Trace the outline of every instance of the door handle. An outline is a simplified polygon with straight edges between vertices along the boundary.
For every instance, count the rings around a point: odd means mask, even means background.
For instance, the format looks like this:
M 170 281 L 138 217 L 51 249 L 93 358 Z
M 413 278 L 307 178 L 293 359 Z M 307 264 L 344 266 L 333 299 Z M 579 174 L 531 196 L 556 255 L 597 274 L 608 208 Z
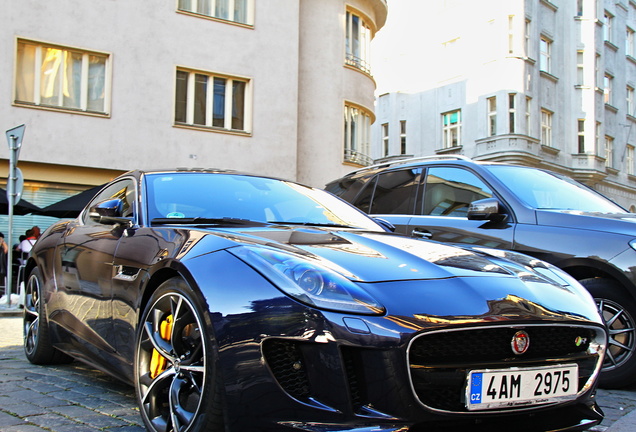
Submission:
M 422 229 L 416 228 L 412 230 L 411 235 L 414 237 L 425 238 L 430 239 L 434 235 L 430 231 Z

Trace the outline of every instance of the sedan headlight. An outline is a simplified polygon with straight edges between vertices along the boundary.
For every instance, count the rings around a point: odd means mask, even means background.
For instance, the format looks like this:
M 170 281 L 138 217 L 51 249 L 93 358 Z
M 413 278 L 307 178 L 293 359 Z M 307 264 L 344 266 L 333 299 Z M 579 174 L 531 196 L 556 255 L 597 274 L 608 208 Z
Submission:
M 310 259 L 268 248 L 247 246 L 242 246 L 229 249 L 229 251 L 255 269 L 286 294 L 307 305 L 326 310 L 369 315 L 379 315 L 384 314 L 385 308 L 360 287 L 340 274 Z

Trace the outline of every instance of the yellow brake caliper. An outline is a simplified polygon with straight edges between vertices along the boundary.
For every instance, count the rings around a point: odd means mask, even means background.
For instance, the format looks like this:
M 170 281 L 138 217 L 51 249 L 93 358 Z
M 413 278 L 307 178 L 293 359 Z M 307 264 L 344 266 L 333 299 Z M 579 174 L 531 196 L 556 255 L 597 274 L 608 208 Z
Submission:
M 166 370 L 167 359 L 160 354 L 154 347 L 153 349 L 150 366 L 150 375 L 152 379 L 156 378 L 161 373 Z M 167 341 L 171 341 L 171 335 L 173 323 L 173 315 L 168 315 L 160 324 L 159 333 L 161 338 Z

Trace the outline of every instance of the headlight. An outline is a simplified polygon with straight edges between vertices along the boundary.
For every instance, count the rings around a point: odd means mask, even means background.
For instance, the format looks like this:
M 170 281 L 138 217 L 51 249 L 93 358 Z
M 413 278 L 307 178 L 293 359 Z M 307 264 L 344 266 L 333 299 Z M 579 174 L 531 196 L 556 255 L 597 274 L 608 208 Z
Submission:
M 343 276 L 317 262 L 287 253 L 262 247 L 241 246 L 228 250 L 260 273 L 286 294 L 303 303 L 318 308 L 333 311 L 371 315 L 382 315 L 386 309 L 360 287 Z

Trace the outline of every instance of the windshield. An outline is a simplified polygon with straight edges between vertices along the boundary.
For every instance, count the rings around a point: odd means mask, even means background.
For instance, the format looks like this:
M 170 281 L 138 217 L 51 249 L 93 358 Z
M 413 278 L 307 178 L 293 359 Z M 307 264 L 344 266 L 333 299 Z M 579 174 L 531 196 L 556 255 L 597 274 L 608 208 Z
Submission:
M 624 209 L 606 198 L 585 186 L 567 177 L 533 168 L 510 166 L 494 166 L 484 166 L 513 192 L 516 196 L 532 208 L 540 209 L 568 210 L 589 212 L 612 213 L 627 213 Z
M 147 201 L 147 209 L 149 220 L 171 218 L 177 224 L 179 219 L 190 219 L 199 218 L 204 224 L 206 220 L 240 219 L 259 222 L 355 227 L 381 232 L 381 227 L 357 209 L 326 192 L 285 181 L 251 176 L 219 173 L 175 173 L 150 174 L 145 177 Z

